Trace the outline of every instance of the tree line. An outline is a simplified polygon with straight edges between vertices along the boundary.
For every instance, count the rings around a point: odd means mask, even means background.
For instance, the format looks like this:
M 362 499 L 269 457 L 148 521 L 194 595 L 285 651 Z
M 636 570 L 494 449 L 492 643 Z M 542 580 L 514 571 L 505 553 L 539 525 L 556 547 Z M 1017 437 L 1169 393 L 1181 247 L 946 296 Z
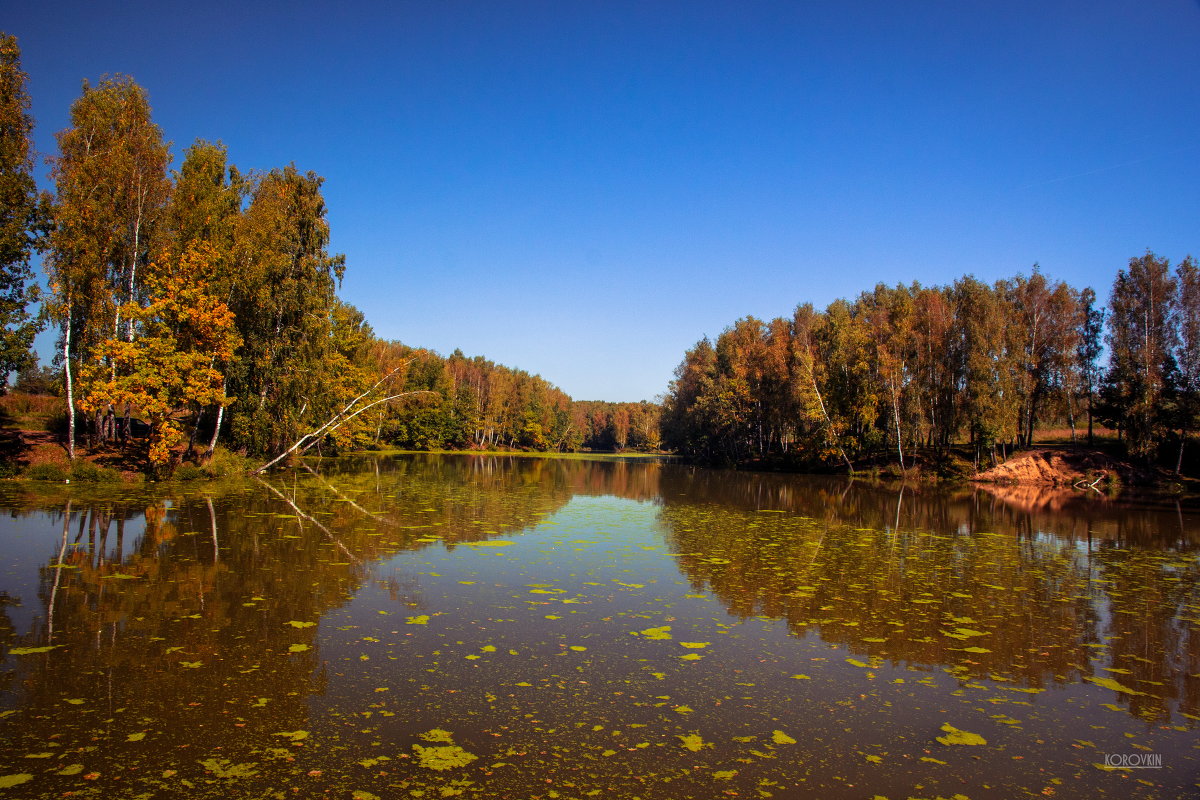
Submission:
M 0 376 L 34 373 L 33 336 L 46 323 L 59 331 L 57 364 L 68 411 L 68 449 L 73 460 L 79 439 L 95 444 L 127 440 L 144 424 L 151 468 L 168 472 L 196 448 L 210 457 L 218 443 L 259 456 L 288 452 L 300 442 L 341 446 L 366 443 L 423 447 L 505 447 L 547 449 L 648 445 L 657 437 L 632 435 L 632 417 L 649 413 L 639 404 L 617 404 L 597 423 L 592 404 L 580 405 L 540 377 L 457 353 L 447 358 L 376 338 L 362 313 L 336 296 L 347 265 L 344 256 L 329 252 L 330 231 L 320 175 L 290 166 L 244 171 L 232 163 L 223 144 L 199 140 L 186 149 L 177 170 L 162 131 L 154 122 L 147 94 L 130 76 L 111 76 L 84 87 L 70 109 L 70 126 L 57 134 L 57 152 L 48 158 L 54 191 L 39 193 L 33 175 L 32 117 L 16 38 L 0 34 Z M 49 290 L 39 293 L 30 262 L 40 250 Z
M 1032 445 L 1037 429 L 1049 422 L 1069 425 L 1073 439 L 1084 424 L 1091 443 L 1096 421 L 1116 429 L 1131 455 L 1150 460 L 1173 448 L 1178 471 L 1185 441 L 1200 415 L 1200 272 L 1190 255 L 1173 270 L 1168 261 L 1149 251 L 1118 272 L 1107 308 L 1098 304 L 1095 291 L 1047 278 L 1035 264 L 1032 273 L 988 284 L 968 275 L 947 286 L 880 285 L 852 300 L 837 299 L 822 312 L 803 302 L 790 318 L 738 320 L 712 341 L 705 337 L 685 354 L 663 403 L 663 444 L 700 460 L 737 463 L 775 459 L 853 469 L 859 460 L 889 458 L 903 471 L 919 452 L 944 452 L 957 443 L 969 445 L 976 468 L 1003 459 L 1011 449 Z
M 458 349 L 447 357 L 394 342 L 375 341 L 370 352 L 379 373 L 399 366 L 396 382 L 407 395 L 404 401 L 380 406 L 367 425 L 359 429 L 354 447 L 381 445 L 412 449 L 513 449 L 564 452 L 581 450 L 622 451 L 629 449 L 654 450 L 660 446 L 658 405 L 649 402 L 627 403 L 577 401 L 538 375 L 497 364 L 479 355 L 469 359 Z

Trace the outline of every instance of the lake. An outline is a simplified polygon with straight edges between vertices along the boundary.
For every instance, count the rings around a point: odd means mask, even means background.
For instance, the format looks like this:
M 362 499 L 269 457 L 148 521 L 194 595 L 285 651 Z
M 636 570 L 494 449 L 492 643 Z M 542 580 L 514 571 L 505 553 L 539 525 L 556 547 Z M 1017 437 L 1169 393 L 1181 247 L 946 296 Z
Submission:
M 0 797 L 423 798 L 846 798 L 1195 797 L 1200 774 L 1200 513 L 1170 504 L 1121 505 L 1093 493 L 880 486 L 860 480 L 738 473 L 641 460 L 417 455 L 314 460 L 305 468 L 232 484 L 94 488 L 3 484 L 0 540 Z

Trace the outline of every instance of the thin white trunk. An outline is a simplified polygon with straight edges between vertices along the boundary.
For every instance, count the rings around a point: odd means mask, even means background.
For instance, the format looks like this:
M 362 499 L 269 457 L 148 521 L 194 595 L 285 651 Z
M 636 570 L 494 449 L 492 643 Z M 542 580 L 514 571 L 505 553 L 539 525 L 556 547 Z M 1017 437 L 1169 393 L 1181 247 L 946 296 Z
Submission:
M 224 406 L 218 406 L 217 414 L 214 426 L 214 430 L 206 451 L 204 455 L 205 460 L 210 459 L 215 451 L 223 419 Z M 223 380 L 222 389 L 223 396 L 226 389 L 226 381 Z
M 897 440 L 897 448 L 901 471 L 904 472 L 905 468 L 903 455 L 901 430 L 897 394 L 894 380 L 889 381 L 892 396 L 894 417 Z
M 68 457 L 72 462 L 75 457 L 76 424 L 73 395 L 73 382 L 70 357 L 70 335 L 71 331 L 70 316 L 70 304 L 68 299 L 67 319 L 64 324 L 63 357 L 65 384 L 67 399 L 68 427 Z

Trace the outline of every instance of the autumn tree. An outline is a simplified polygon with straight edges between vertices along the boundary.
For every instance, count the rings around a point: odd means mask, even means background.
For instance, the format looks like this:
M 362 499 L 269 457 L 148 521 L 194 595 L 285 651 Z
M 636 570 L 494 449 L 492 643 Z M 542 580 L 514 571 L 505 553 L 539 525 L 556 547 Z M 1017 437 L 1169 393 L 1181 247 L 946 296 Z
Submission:
M 1110 300 L 1107 342 L 1110 354 L 1110 363 L 1104 386 L 1106 421 L 1121 427 L 1131 453 L 1147 459 L 1152 455 L 1169 423 L 1166 404 L 1175 376 L 1176 365 L 1174 357 L 1176 333 L 1171 323 L 1178 298 L 1178 283 L 1170 273 L 1168 261 L 1148 251 L 1143 257 L 1131 259 L 1127 269 L 1119 271 L 1114 282 Z
M 169 474 L 182 455 L 180 447 L 186 440 L 185 429 L 198 409 L 211 405 L 226 405 L 232 400 L 224 394 L 224 372 L 232 361 L 238 341 L 232 311 L 208 290 L 217 254 L 211 245 L 198 242 L 177 258 L 165 254 L 160 263 L 148 266 L 145 278 L 146 305 L 131 301 L 121 306 L 122 317 L 138 328 L 137 337 L 114 336 L 99 343 L 81 369 L 81 383 L 86 389 L 80 408 L 92 412 L 109 405 L 128 404 L 141 412 L 150 426 L 148 458 L 153 472 Z
M 126 317 L 122 327 L 122 310 L 141 298 L 141 270 L 156 247 L 156 236 L 170 187 L 166 172 L 170 157 L 160 130 L 152 121 L 146 92 L 125 75 L 104 79 L 96 88 L 84 81 L 82 95 L 71 107 L 71 126 L 57 134 L 59 153 L 52 161 L 52 177 L 55 183 L 54 224 L 46 265 L 53 295 L 50 309 L 62 328 L 62 348 L 70 421 L 70 454 L 74 457 L 75 422 L 71 364 L 89 359 L 100 343 L 122 335 L 129 342 L 135 336 L 135 321 Z
M 231 296 L 237 279 L 234 267 L 234 251 L 235 235 L 244 200 L 248 191 L 247 180 L 237 168 L 228 163 L 227 151 L 223 145 L 198 139 L 185 153 L 180 169 L 174 173 L 174 188 L 165 215 L 166 245 L 174 256 L 178 257 L 196 244 L 204 243 L 210 246 L 214 260 L 211 269 L 210 290 L 214 296 L 228 300 Z M 211 457 L 218 441 L 224 417 L 225 405 L 215 405 L 212 410 L 212 431 L 204 458 Z M 192 434 L 197 434 L 205 409 L 199 409 Z
M 20 51 L 16 38 L 0 32 L 0 387 L 6 385 L 9 375 L 33 364 L 32 339 L 40 327 L 39 321 L 29 312 L 29 305 L 38 299 L 37 287 L 32 282 L 31 254 L 47 221 L 44 205 L 39 199 L 33 174 L 32 118 L 29 113 L 30 101 L 26 91 L 26 74 L 21 70 Z
M 1197 419 L 1200 415 L 1200 268 L 1192 257 L 1188 256 L 1176 267 L 1176 278 L 1178 285 L 1178 300 L 1175 318 L 1177 337 L 1176 362 L 1177 366 L 1176 415 L 1175 424 L 1179 431 L 1179 444 L 1175 468 L 1177 474 L 1181 471 L 1184 446 L 1188 433 L 1195 429 Z

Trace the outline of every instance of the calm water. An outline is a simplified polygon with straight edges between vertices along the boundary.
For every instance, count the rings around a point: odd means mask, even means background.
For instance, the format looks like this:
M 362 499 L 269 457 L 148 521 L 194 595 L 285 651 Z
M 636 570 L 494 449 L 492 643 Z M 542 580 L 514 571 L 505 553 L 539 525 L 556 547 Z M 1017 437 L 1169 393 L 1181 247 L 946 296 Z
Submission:
M 312 468 L 218 490 L 200 486 L 158 496 L 0 488 L 0 651 L 0 798 L 98 797 L 571 798 L 834 798 L 1193 797 L 1200 794 L 1200 558 L 1200 516 L 1184 508 L 1119 506 L 1095 496 L 886 489 L 857 482 L 699 470 L 663 464 L 521 458 L 417 456 L 314 462 Z M 1156 768 L 1106 770 L 1133 756 Z

